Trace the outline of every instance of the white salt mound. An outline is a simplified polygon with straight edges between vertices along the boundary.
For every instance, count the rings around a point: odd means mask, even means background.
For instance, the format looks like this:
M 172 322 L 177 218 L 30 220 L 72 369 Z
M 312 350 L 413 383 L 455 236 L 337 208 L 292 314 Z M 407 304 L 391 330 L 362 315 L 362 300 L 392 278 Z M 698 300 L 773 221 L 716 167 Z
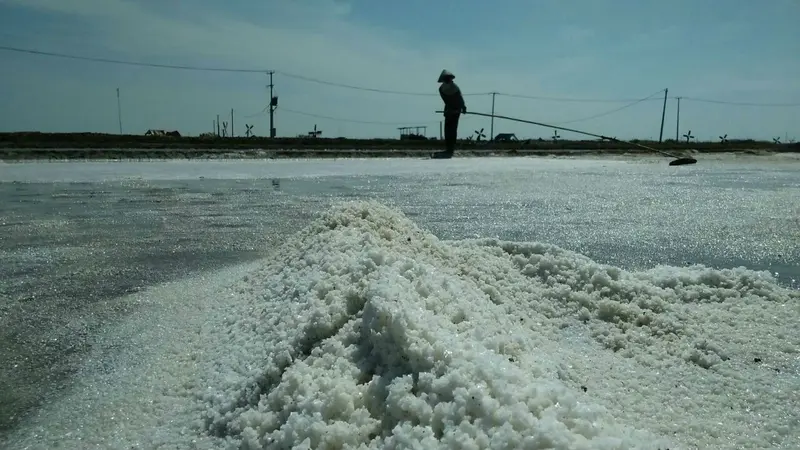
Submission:
M 800 294 L 779 285 L 769 273 L 738 269 L 659 267 L 639 273 L 603 265 L 552 245 L 491 240 L 443 241 L 420 229 L 399 212 L 372 201 L 340 204 L 286 241 L 270 260 L 157 286 L 122 300 L 137 305 L 137 314 L 99 334 L 69 394 L 53 400 L 17 429 L 2 449 L 438 449 L 683 449 L 797 449 L 800 433 Z
M 800 441 L 798 357 L 800 349 L 800 294 L 778 285 L 769 273 L 738 269 L 658 267 L 644 272 L 631 272 L 599 264 L 578 254 L 547 244 L 505 242 L 491 239 L 445 242 L 422 230 L 397 211 L 373 202 L 354 202 L 335 207 L 285 243 L 275 258 L 240 282 L 224 325 L 211 327 L 217 337 L 213 367 L 196 382 L 180 385 L 200 403 L 198 428 L 229 448 L 364 449 L 469 449 L 788 448 Z

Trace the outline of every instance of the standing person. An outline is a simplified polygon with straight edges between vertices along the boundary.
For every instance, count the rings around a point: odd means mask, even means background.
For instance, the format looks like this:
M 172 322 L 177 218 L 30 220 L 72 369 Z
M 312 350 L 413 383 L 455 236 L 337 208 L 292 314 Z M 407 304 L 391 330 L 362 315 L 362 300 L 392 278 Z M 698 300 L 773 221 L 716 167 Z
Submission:
M 431 157 L 439 159 L 445 158 L 452 158 L 457 140 L 458 125 L 460 114 L 466 114 L 467 111 L 463 97 L 459 87 L 454 82 L 455 75 L 447 70 L 442 70 L 437 82 L 441 83 L 439 90 L 440 95 L 444 103 L 444 130 L 446 151 L 434 153 Z

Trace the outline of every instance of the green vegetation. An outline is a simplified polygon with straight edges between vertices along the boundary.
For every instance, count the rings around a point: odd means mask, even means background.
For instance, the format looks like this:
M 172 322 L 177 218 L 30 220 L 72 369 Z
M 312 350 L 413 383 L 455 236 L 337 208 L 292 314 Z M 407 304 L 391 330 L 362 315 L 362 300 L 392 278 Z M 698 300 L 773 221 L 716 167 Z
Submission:
M 124 135 L 92 133 L 58 133 L 19 132 L 15 133 L 0 133 L 0 160 L 55 159 L 164 159 L 207 158 L 314 158 L 337 157 L 420 157 L 443 147 L 443 143 L 437 140 L 361 139 L 333 138 L 289 138 L 239 137 L 233 138 Z M 650 152 L 622 143 L 597 140 L 562 140 L 557 142 L 541 140 L 514 141 L 489 143 L 463 140 L 459 144 L 457 153 L 465 156 L 500 155 L 515 156 L 530 155 L 631 154 L 650 154 Z M 668 140 L 662 143 L 645 141 L 632 141 L 661 150 L 677 153 L 690 150 L 701 153 L 714 152 L 800 152 L 800 143 L 785 144 L 748 140 L 722 142 L 679 142 Z

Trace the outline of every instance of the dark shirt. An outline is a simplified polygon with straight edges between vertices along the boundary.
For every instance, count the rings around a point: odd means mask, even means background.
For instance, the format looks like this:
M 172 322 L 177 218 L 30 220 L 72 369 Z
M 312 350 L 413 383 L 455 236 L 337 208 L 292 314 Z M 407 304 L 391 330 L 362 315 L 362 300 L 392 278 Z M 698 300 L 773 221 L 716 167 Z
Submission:
M 459 87 L 452 81 L 450 82 L 445 82 L 440 85 L 439 90 L 440 95 L 445 105 L 444 110 L 445 114 L 459 114 L 465 106 L 465 103 Z

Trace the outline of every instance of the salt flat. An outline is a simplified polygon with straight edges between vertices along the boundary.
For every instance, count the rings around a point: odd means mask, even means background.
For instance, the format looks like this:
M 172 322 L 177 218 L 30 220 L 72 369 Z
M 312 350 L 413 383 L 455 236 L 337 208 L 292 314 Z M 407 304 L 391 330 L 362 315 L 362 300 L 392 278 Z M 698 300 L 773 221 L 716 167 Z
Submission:
M 67 387 L 9 432 L 9 448 L 119 448 L 164 446 L 171 448 L 375 448 L 449 447 L 472 440 L 478 448 L 688 448 L 788 448 L 797 436 L 798 370 L 798 293 L 791 287 L 799 265 L 793 199 L 799 194 L 798 172 L 787 166 L 720 162 L 683 170 L 636 161 L 521 160 L 466 160 L 417 171 L 424 161 L 398 162 L 393 174 L 378 161 L 362 162 L 358 175 L 312 162 L 277 165 L 171 165 L 156 177 L 143 164 L 113 163 L 47 175 L 64 193 L 81 181 L 104 187 L 100 198 L 140 198 L 143 190 L 159 188 L 158 198 L 175 204 L 148 216 L 154 202 L 140 201 L 119 211 L 145 223 L 170 222 L 178 211 L 188 217 L 169 237 L 188 237 L 190 230 L 208 228 L 208 220 L 247 226 L 202 233 L 190 245 L 214 242 L 217 248 L 239 248 L 249 238 L 259 259 L 214 271 L 214 263 L 164 281 L 143 279 L 138 293 L 109 295 L 130 310 L 94 327 Z M 39 235 L 67 229 L 76 217 L 57 220 L 45 213 L 15 210 L 15 228 L 23 236 L 25 213 L 49 225 Z M 721 268 L 684 267 L 684 262 L 712 264 Z M 376 199 L 373 203 L 338 204 L 342 200 Z M 156 228 L 144 233 L 154 238 L 164 231 Z M 89 208 L 83 226 L 94 223 Z

